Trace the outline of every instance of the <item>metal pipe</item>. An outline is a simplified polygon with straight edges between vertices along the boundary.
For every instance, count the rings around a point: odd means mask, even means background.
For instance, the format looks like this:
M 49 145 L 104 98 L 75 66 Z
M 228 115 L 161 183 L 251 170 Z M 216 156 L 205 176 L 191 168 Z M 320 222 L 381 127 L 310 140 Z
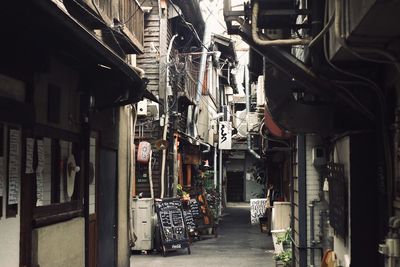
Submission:
M 314 230 L 315 232 L 314 225 L 314 208 L 315 206 L 314 201 L 311 201 L 309 205 L 308 205 L 310 209 L 310 240 L 311 244 L 310 247 L 314 247 L 315 243 L 314 236 Z M 315 261 L 315 257 L 314 250 L 311 250 L 310 253 L 310 267 L 314 267 Z
M 245 85 L 246 103 L 246 113 L 249 114 L 250 110 L 250 98 L 249 79 L 248 66 L 245 66 L 244 70 L 245 74 Z M 257 160 L 261 159 L 261 157 L 257 152 L 253 150 L 251 142 L 251 135 L 252 134 L 248 133 L 247 138 L 247 144 L 249 153 L 253 155 Z
M 166 57 L 167 63 L 166 77 L 167 87 L 165 93 L 165 116 L 163 134 L 162 139 L 166 141 L 169 119 L 169 114 L 168 95 L 167 88 L 170 88 L 169 81 L 169 72 L 170 54 L 172 49 L 172 45 L 175 39 L 178 35 L 179 34 L 175 34 L 171 39 L 168 48 Z M 164 149 L 162 152 L 161 174 L 161 189 L 160 198 L 164 198 L 165 188 L 165 175 L 167 150 L 168 149 Z
M 217 179 L 218 181 L 217 173 L 217 169 L 218 171 L 217 166 L 218 168 L 217 159 L 217 144 L 215 144 L 214 147 L 214 167 L 213 165 L 214 169 L 214 189 L 217 189 Z
M 259 8 L 259 4 L 258 1 L 255 1 L 253 6 L 252 13 L 252 18 L 251 22 L 252 28 L 252 37 L 255 43 L 259 45 L 269 46 L 270 45 L 278 46 L 281 45 L 305 45 L 309 43 L 311 39 L 307 38 L 301 39 L 302 38 L 289 39 L 285 39 L 267 40 L 261 39 L 257 31 L 257 24 Z
M 203 40 L 203 44 L 201 57 L 200 62 L 199 72 L 197 84 L 197 90 L 195 98 L 196 105 L 194 113 L 194 118 L 197 118 L 199 113 L 200 103 L 200 98 L 202 94 L 202 90 L 206 66 L 208 54 L 207 51 L 207 45 L 209 45 L 210 41 L 210 37 L 211 37 L 209 33 L 207 23 L 205 23 Z M 198 136 L 197 128 L 198 127 L 194 127 L 194 136 Z M 197 123 L 195 120 L 193 123 Z
M 306 267 L 307 265 L 307 206 L 306 208 L 307 202 L 306 169 L 306 137 L 304 133 L 297 134 L 298 154 L 298 203 L 298 210 L 299 228 L 299 250 L 299 267 Z
M 334 32 L 336 37 L 341 45 L 354 55 L 359 58 L 367 61 L 371 61 L 381 63 L 391 63 L 395 65 L 397 71 L 400 72 L 400 63 L 397 62 L 397 58 L 391 54 L 380 49 L 372 48 L 360 48 L 350 47 L 347 43 L 341 29 L 341 21 L 343 9 L 342 8 L 342 0 L 335 0 L 335 15 Z M 376 93 L 379 105 L 381 118 L 380 119 L 381 134 L 384 153 L 386 181 L 387 208 L 389 218 L 393 212 L 392 208 L 393 194 L 393 165 L 390 144 L 390 138 L 387 130 L 385 113 L 386 115 L 386 100 L 385 96 L 380 88 L 375 86 L 375 85 L 372 81 L 374 92 Z M 387 62 L 379 61 L 362 56 L 357 52 L 369 52 L 378 54 L 386 57 L 391 61 Z M 349 73 L 352 77 L 358 78 L 369 83 L 369 80 L 363 76 L 361 76 Z
M 223 170 L 223 162 L 222 158 L 223 158 L 222 150 L 220 148 L 219 153 L 219 187 L 219 194 L 220 198 L 219 209 L 219 216 L 221 216 L 222 212 L 222 206 L 223 192 L 222 188 Z

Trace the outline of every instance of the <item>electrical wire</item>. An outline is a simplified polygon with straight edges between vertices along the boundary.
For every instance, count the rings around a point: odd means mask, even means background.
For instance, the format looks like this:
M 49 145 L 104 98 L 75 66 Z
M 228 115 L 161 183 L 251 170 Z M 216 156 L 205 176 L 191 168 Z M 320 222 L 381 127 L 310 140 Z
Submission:
M 392 169 L 393 164 L 392 162 L 390 144 L 390 140 L 386 125 L 386 120 L 385 113 L 386 102 L 385 97 L 380 87 L 376 83 L 369 79 L 363 76 L 350 72 L 341 69 L 332 63 L 329 59 L 327 49 L 327 41 L 325 36 L 324 38 L 324 55 L 327 62 L 333 69 L 342 74 L 349 77 L 354 78 L 359 81 L 363 83 L 374 92 L 377 97 L 380 118 L 379 122 L 379 126 L 381 131 L 382 143 L 384 148 L 385 172 L 389 177 L 386 182 L 387 182 L 387 190 L 391 190 L 392 180 L 393 180 Z M 340 26 L 336 23 L 340 23 L 340 14 L 339 10 L 336 10 L 335 11 L 336 16 L 335 21 L 335 30 L 337 31 Z M 392 196 L 390 191 L 388 198 L 388 206 L 391 207 Z M 336 0 L 335 4 L 335 10 L 339 7 L 339 1 L 341 0 Z M 328 9 L 327 2 L 325 10 L 327 15 Z M 368 59 L 361 57 L 358 58 L 367 60 Z M 346 46 L 346 42 L 342 42 L 345 46 Z M 377 63 L 383 63 L 382 61 Z
M 328 22 L 320 32 L 312 39 L 308 45 L 309 48 L 313 47 L 316 43 L 324 37 L 324 36 L 329 30 L 333 24 L 335 20 L 335 13 L 334 11 L 330 18 Z
M 208 47 L 203 43 L 198 34 L 192 23 L 187 22 L 186 20 L 179 10 L 177 10 L 175 3 L 171 0 L 170 1 L 171 3 L 173 8 L 177 13 L 182 20 L 187 26 L 190 31 L 195 35 L 197 39 L 200 43 L 206 50 L 210 51 Z
M 130 21 L 134 16 L 137 12 L 137 11 L 141 9 L 141 7 L 146 0 L 143 0 L 137 8 L 129 18 L 123 22 L 121 23 L 124 25 Z

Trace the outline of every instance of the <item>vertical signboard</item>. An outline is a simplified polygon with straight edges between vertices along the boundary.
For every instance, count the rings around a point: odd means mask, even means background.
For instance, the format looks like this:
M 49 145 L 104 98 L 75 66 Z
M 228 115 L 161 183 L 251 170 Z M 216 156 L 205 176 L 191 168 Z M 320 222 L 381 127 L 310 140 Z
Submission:
M 231 149 L 232 141 L 232 127 L 231 122 L 225 121 L 221 121 L 219 124 L 219 149 L 225 150 L 229 150 Z

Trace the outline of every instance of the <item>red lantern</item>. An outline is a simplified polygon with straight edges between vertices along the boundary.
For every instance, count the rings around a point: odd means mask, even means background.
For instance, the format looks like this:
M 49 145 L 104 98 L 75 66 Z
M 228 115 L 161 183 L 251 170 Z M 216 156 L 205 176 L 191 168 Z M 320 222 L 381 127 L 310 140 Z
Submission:
M 142 164 L 148 164 L 150 156 L 151 150 L 151 145 L 149 142 L 143 141 L 139 143 L 137 155 L 137 161 Z

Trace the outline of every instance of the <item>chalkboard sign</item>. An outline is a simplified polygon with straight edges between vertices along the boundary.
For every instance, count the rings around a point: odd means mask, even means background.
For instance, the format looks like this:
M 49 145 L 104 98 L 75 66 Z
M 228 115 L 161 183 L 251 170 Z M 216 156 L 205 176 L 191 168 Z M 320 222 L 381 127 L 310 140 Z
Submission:
M 196 225 L 191 211 L 190 209 L 184 209 L 183 212 L 186 225 L 188 231 L 191 232 L 195 230 L 196 229 Z
M 187 248 L 188 250 L 188 254 L 190 254 L 189 240 L 186 229 L 186 224 L 183 213 L 182 204 L 179 198 L 167 198 L 156 201 L 156 207 L 157 215 L 160 225 L 161 236 L 162 246 L 164 256 L 166 256 L 166 252 L 170 250 L 182 249 Z
M 202 215 L 200 211 L 200 206 L 196 199 L 191 199 L 189 203 L 189 207 L 191 211 L 193 218 L 198 219 L 202 217 Z

